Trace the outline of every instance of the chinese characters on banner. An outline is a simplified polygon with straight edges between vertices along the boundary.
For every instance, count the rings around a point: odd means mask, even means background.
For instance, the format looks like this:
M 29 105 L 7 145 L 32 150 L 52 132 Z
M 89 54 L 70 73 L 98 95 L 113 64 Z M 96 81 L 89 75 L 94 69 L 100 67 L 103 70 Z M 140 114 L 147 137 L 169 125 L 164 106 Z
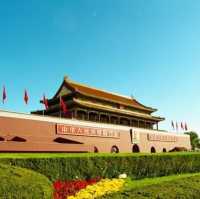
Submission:
M 177 138 L 178 139 L 176 136 L 164 135 L 151 134 L 147 134 L 147 137 L 149 141 L 153 141 L 168 142 L 177 142 Z
M 119 139 L 120 137 L 120 131 L 112 129 L 95 128 L 87 127 L 83 127 L 71 125 L 56 124 L 57 134 L 65 135 L 69 135 L 86 136 L 92 136 L 101 137 L 114 138 Z

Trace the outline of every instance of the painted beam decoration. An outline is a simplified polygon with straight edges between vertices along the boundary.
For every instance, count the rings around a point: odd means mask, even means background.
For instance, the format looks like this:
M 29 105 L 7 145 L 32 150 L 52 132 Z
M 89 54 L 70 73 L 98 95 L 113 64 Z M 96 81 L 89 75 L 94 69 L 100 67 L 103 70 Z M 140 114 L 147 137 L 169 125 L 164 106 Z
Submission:
M 85 127 L 81 126 L 69 125 L 57 124 L 56 127 L 56 133 L 60 135 L 66 135 L 83 136 L 101 137 L 111 138 L 120 139 L 120 132 L 116 130 L 112 129 L 97 128 Z

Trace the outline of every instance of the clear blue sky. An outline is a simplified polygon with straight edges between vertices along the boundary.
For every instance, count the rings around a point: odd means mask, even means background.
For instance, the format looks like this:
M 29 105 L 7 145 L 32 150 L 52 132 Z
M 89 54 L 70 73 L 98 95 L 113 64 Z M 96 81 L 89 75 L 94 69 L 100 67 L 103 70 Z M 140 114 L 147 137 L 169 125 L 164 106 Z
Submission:
M 200 0 L 194 0 L 78 0 L 19 0 L 0 1 L 0 85 L 6 84 L 8 99 L 5 105 L 0 104 L 0 109 L 25 112 L 41 108 L 39 101 L 45 91 L 48 98 L 53 96 L 63 79 L 64 75 L 68 75 L 71 79 L 102 89 L 128 95 L 132 95 L 141 102 L 148 106 L 158 108 L 157 115 L 166 117 L 166 121 L 161 124 L 161 128 L 170 129 L 170 120 L 187 121 L 189 128 L 199 131 L 200 127 L 200 20 Z M 30 100 L 29 105 L 25 106 L 23 100 L 24 87 L 28 89 Z

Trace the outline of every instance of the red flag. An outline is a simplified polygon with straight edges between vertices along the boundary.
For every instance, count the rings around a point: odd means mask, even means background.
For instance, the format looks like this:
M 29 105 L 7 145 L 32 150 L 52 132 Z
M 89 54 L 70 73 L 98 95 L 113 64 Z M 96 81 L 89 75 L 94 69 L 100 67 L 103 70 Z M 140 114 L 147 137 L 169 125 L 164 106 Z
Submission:
M 24 100 L 27 105 L 28 103 L 29 98 L 28 95 L 27 90 L 25 88 L 24 96 Z
M 67 107 L 61 96 L 60 97 L 60 107 L 64 113 L 65 115 L 67 112 Z
M 171 125 L 174 131 L 174 123 L 175 122 L 171 121 Z
M 184 130 L 184 127 L 182 121 L 181 124 L 181 129 Z
M 188 131 L 187 123 L 185 123 L 185 131 Z
M 44 94 L 43 96 L 43 103 L 45 106 L 46 110 L 47 110 L 49 106 L 48 105 L 48 101 L 45 96 Z
M 178 123 L 176 121 L 176 131 L 178 131 Z
M 3 86 L 3 93 L 2 97 L 3 103 L 3 105 L 7 97 L 6 92 L 5 86 Z

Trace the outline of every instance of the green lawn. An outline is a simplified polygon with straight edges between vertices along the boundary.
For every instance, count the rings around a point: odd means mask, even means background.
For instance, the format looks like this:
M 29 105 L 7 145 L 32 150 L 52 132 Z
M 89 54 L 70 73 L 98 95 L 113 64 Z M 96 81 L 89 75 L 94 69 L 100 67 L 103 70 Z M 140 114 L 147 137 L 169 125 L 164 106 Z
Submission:
M 125 185 L 125 186 L 122 191 L 107 195 L 101 197 L 98 199 L 154 199 L 199 199 L 200 197 L 200 173 L 196 173 L 192 174 L 187 174 L 177 175 L 162 177 L 151 178 L 139 180 L 135 180 L 127 179 Z
M 179 180 L 185 178 L 196 176 L 200 178 L 200 173 L 194 173 L 192 174 L 185 174 L 177 175 L 167 176 L 151 178 L 147 178 L 140 180 L 135 180 L 127 179 L 126 182 L 124 189 L 124 191 L 131 190 L 129 189 L 141 188 L 147 186 L 154 185 L 166 182 L 174 181 L 175 180 Z
M 3 199 L 24 199 L 32 199 L 30 198 L 39 199 L 51 199 L 53 190 L 52 188 L 52 184 L 48 178 L 39 173 L 26 169 L 12 166 L 8 165 L 0 164 L 0 198 Z

